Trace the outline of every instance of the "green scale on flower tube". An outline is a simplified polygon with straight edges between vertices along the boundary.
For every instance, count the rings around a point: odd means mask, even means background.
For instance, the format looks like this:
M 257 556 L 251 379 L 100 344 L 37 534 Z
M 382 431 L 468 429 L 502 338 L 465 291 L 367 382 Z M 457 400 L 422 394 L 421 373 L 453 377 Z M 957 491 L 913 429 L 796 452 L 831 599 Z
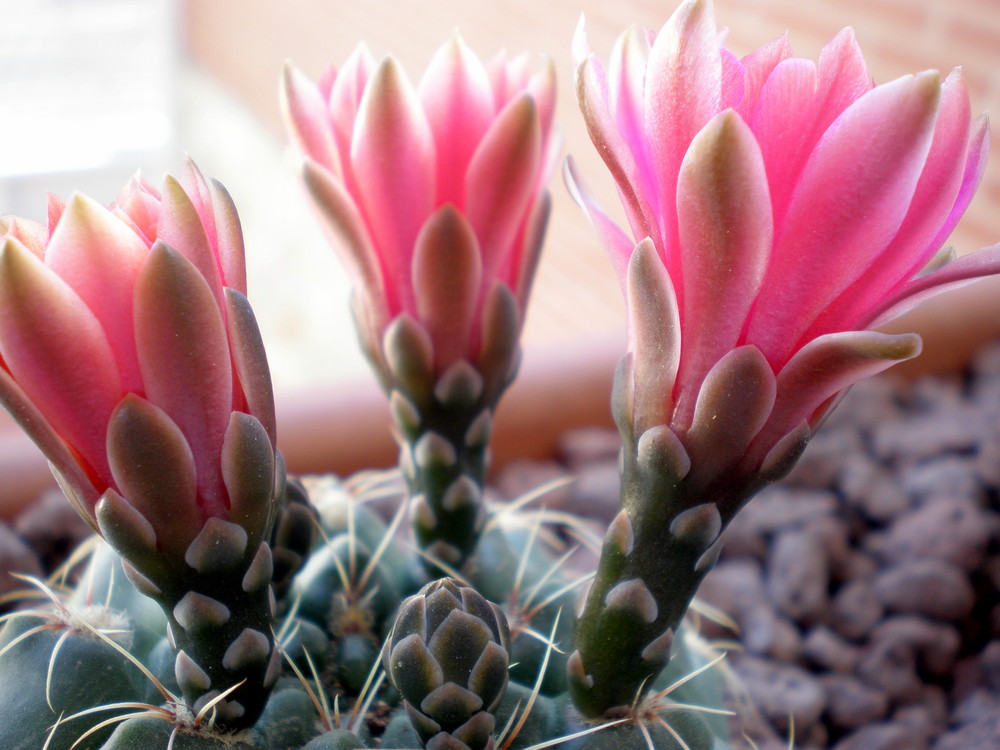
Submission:
M 487 516 L 481 494 L 489 459 L 488 445 L 493 412 L 500 397 L 515 375 L 519 359 L 519 315 L 511 295 L 501 285 L 490 298 L 483 323 L 483 349 L 477 367 L 462 359 L 452 363 L 439 376 L 434 373 L 434 353 L 430 336 L 419 322 L 405 315 L 391 323 L 384 338 L 385 368 L 380 379 L 390 385 L 390 404 L 400 448 L 400 465 L 411 492 L 411 513 L 417 540 L 428 556 L 427 568 L 437 572 L 436 560 L 453 570 L 459 570 L 474 550 Z

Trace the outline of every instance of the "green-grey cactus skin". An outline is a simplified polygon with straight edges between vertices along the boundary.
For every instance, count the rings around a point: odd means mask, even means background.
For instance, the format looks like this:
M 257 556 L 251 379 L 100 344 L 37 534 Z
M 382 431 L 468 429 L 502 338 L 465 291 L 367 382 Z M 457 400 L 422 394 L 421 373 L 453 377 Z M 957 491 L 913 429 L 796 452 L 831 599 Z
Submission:
M 331 629 L 334 635 L 355 629 L 368 620 L 365 630 L 374 633 L 384 620 L 392 615 L 401 597 L 393 572 L 380 563 L 376 563 L 361 587 L 361 579 L 371 560 L 371 553 L 366 544 L 356 537 L 352 539 L 348 534 L 340 534 L 313 552 L 294 584 L 294 595 L 298 600 L 298 614 Z
M 646 721 L 641 725 L 635 720 L 605 727 L 577 739 L 554 745 L 562 750 L 648 750 L 653 747 L 657 750 L 724 750 L 724 746 L 717 745 L 711 733 L 700 714 L 688 709 L 679 708 L 661 710 L 658 714 L 658 721 Z
M 488 750 L 493 747 L 494 712 L 503 697 L 507 682 L 510 636 L 506 619 L 499 607 L 485 599 L 472 588 L 451 579 L 441 579 L 426 586 L 400 606 L 392 636 L 385 649 L 385 667 L 390 680 L 402 696 L 411 723 L 428 748 L 454 748 L 458 750 Z
M 81 577 L 81 582 L 71 593 L 66 604 L 71 607 L 85 607 L 96 601 L 113 610 L 127 614 L 133 629 L 131 652 L 141 661 L 145 662 L 150 653 L 162 639 L 165 632 L 166 618 L 162 610 L 154 601 L 137 590 L 125 574 L 122 560 L 116 551 L 98 537 L 94 537 L 93 552 Z
M 289 476 L 284 485 L 270 541 L 273 564 L 272 585 L 279 612 L 285 612 L 289 605 L 287 597 L 295 577 L 308 558 L 315 538 L 318 516 L 316 509 L 310 504 L 307 491 L 299 479 Z M 284 472 L 283 466 L 278 468 L 279 475 Z
M 329 637 L 326 631 L 317 624 L 308 619 L 297 617 L 290 618 L 286 617 L 282 624 L 281 630 L 285 634 L 282 638 L 281 645 L 286 659 L 294 664 L 305 674 L 309 674 L 311 662 L 317 670 L 322 671 L 327 665 L 329 654 Z
M 702 579 L 714 566 L 722 545 L 721 532 L 734 515 L 762 487 L 786 474 L 808 441 L 808 429 L 791 433 L 770 452 L 763 466 L 748 472 L 723 463 L 707 472 L 700 466 L 694 467 L 684 445 L 668 425 L 655 425 L 638 434 L 632 415 L 638 396 L 633 392 L 632 357 L 627 354 L 617 370 L 611 407 L 623 441 L 620 464 L 622 508 L 605 536 L 596 574 L 575 624 L 574 649 L 566 665 L 570 692 L 577 708 L 587 717 L 622 715 L 655 680 L 670 659 L 674 637 Z M 749 403 L 758 399 L 751 384 L 733 382 L 730 389 L 744 394 Z M 720 377 L 719 389 L 724 391 L 727 383 Z M 713 423 L 711 414 L 703 419 Z
M 493 415 L 500 398 L 516 374 L 520 356 L 519 340 L 521 317 L 516 300 L 502 283 L 489 295 L 483 311 L 481 351 L 477 363 L 459 360 L 448 365 L 443 371 L 436 368 L 431 337 L 418 321 L 403 313 L 387 327 L 380 352 L 368 352 L 390 401 L 390 408 L 400 449 L 399 464 L 410 490 L 412 526 L 418 543 L 431 559 L 425 562 L 430 575 L 441 575 L 444 571 L 432 561 L 439 560 L 454 570 L 460 570 L 474 549 L 486 519 L 483 492 Z
M 544 662 L 546 670 L 539 687 L 541 693 L 548 696 L 557 696 L 567 691 L 566 663 L 569 656 L 564 647 L 572 642 L 573 630 L 573 613 L 576 591 L 569 591 L 560 595 L 537 610 L 529 603 L 530 619 L 523 623 L 525 627 L 529 627 L 537 634 L 547 638 L 551 637 L 554 648 L 528 632 L 512 627 L 511 663 L 510 678 L 525 684 L 534 684 Z M 544 600 L 547 594 L 559 584 L 552 583 L 544 587 L 535 599 Z
M 228 736 L 222 736 L 181 728 L 164 718 L 149 716 L 141 716 L 128 719 L 117 726 L 109 739 L 100 746 L 100 750 L 168 750 L 263 750 L 259 746 Z
M 284 689 L 279 687 L 273 691 L 261 716 L 253 729 L 254 745 L 271 750 L 297 750 L 319 734 L 319 718 L 315 707 L 310 698 L 300 686 Z
M 726 685 L 729 666 L 724 662 L 718 663 L 721 651 L 706 640 L 690 626 L 690 620 L 686 618 L 677 631 L 670 661 L 653 684 L 653 691 L 670 691 L 663 699 L 664 704 L 673 703 L 714 708 L 727 706 Z M 724 714 L 703 712 L 699 715 L 717 739 L 714 748 L 728 748 L 731 740 L 730 716 Z
M 558 700 L 542 695 L 536 695 L 532 703 L 532 688 L 511 680 L 508 684 L 505 694 L 495 713 L 498 727 L 520 722 L 520 714 L 531 701 L 531 710 L 510 745 L 511 750 L 519 750 L 549 741 L 567 734 L 565 718 L 568 708 L 566 700 Z
M 379 560 L 380 574 L 389 578 L 402 597 L 413 593 L 428 581 L 422 565 L 416 559 L 416 555 L 409 550 L 407 545 L 395 543 L 383 544 L 384 539 L 390 532 L 386 523 L 362 500 L 354 496 L 341 481 L 331 476 L 310 479 L 310 490 L 315 496 L 313 500 L 319 515 L 320 526 L 326 539 L 331 539 L 346 534 L 353 534 L 355 539 L 371 551 L 383 546 Z M 400 492 L 399 501 L 404 499 Z
M 410 721 L 405 709 L 401 707 L 392 713 L 378 747 L 388 750 L 404 750 L 408 748 L 416 748 L 422 746 L 423 742 Z
M 335 729 L 316 737 L 304 746 L 301 750 L 361 750 L 367 747 L 365 743 L 358 737 L 352 733 L 344 729 Z
M 139 692 L 140 672 L 122 654 L 90 632 L 58 624 L 57 620 L 30 615 L 16 615 L 7 622 L 0 635 L 0 744 L 4 750 L 68 750 L 82 734 L 114 714 L 102 711 L 68 720 L 73 715 L 91 707 L 134 699 Z M 131 633 L 124 617 L 99 607 L 94 607 L 79 616 L 97 625 L 104 621 L 127 646 Z M 81 750 L 92 750 L 99 747 L 112 731 L 108 729 L 97 732 L 75 747 Z M 61 718 L 67 721 L 49 734 L 50 728 Z

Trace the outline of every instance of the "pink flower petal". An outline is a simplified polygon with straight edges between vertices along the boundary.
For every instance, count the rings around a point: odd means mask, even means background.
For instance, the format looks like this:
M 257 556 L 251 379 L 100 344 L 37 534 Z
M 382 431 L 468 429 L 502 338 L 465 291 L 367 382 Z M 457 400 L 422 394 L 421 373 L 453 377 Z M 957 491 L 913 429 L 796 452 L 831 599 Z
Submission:
M 765 82 L 779 63 L 791 56 L 791 50 L 786 33 L 745 56 L 741 61 L 744 73 L 743 78 L 743 97 L 736 109 L 746 121 L 750 122 L 750 117 Z
M 253 311 L 247 298 L 238 291 L 230 288 L 226 290 L 228 331 L 230 348 L 237 382 L 234 386 L 234 410 L 248 412 L 258 419 L 265 430 L 272 445 L 277 445 L 273 390 L 265 347 Z M 237 390 L 239 390 L 243 403 L 237 406 Z
M 551 58 L 545 57 L 542 63 L 542 68 L 529 79 L 524 89 L 535 101 L 541 130 L 543 134 L 543 151 L 555 151 L 553 147 L 557 139 L 553 135 L 555 130 L 554 121 L 556 102 L 556 83 L 557 79 L 555 65 Z M 551 176 L 551 171 L 545 171 L 543 180 Z
M 573 199 L 585 212 L 608 254 L 617 277 L 624 293 L 626 286 L 627 269 L 635 244 L 601 208 L 578 174 L 572 157 L 567 157 L 564 166 L 564 181 Z
M 460 210 L 464 210 L 465 188 L 465 169 L 494 116 L 492 91 L 486 69 L 456 33 L 434 56 L 421 81 L 418 91 L 434 137 L 438 178 L 435 205 L 451 202 Z
M 510 252 L 536 188 L 537 172 L 541 157 L 541 135 L 537 113 L 533 100 L 526 95 L 521 95 L 510 102 L 492 123 L 469 164 L 466 176 L 466 215 L 477 236 L 483 256 L 484 278 L 489 278 Z
M 774 219 L 777 223 L 783 218 L 789 201 L 815 142 L 813 131 L 815 127 L 817 72 L 813 61 L 797 58 L 790 58 L 779 62 L 763 84 L 755 105 L 751 110 L 749 122 L 759 142 L 766 166 L 771 193 Z
M 184 162 L 182 174 L 178 181 L 197 212 L 213 253 L 217 258 L 218 254 L 218 244 L 214 205 L 209 184 L 194 162 L 188 157 Z
M 677 207 L 683 278 L 692 282 L 686 283 L 680 303 L 683 350 L 680 365 L 678 403 L 675 419 L 682 425 L 689 422 L 705 376 L 717 361 L 736 346 L 767 267 L 773 234 L 767 179 L 761 153 L 748 126 L 733 110 L 727 110 L 711 120 L 693 141 L 682 163 L 678 180 Z
M 774 367 L 781 367 L 801 344 L 800 337 L 828 304 L 861 274 L 868 263 L 892 240 L 905 215 L 930 146 L 939 101 L 940 81 L 935 72 L 900 79 L 875 89 L 852 105 L 821 139 L 803 173 L 776 239 L 771 262 L 750 322 L 746 340 L 756 343 Z
M 644 135 L 644 85 L 650 49 L 647 33 L 642 29 L 633 25 L 617 41 L 611 54 L 607 76 L 607 106 L 612 115 L 617 134 L 626 143 L 636 166 L 635 177 L 638 181 L 636 188 L 639 193 L 654 194 L 656 187 L 656 178 L 648 142 Z
M 245 251 L 242 229 L 234 201 L 226 188 L 219 182 L 213 179 L 208 183 L 217 231 L 217 252 L 224 286 L 234 289 L 246 296 L 247 290 Z
M 75 193 L 68 203 L 53 233 L 46 252 L 46 264 L 74 290 L 97 318 L 114 353 L 114 362 L 119 372 L 124 390 L 142 393 L 143 387 L 135 352 L 134 331 L 131 314 L 133 289 L 138 271 L 148 252 L 145 242 L 126 225 L 106 209 L 87 197 Z
M 810 342 L 798 350 L 777 375 L 777 391 L 774 410 L 746 453 L 749 464 L 759 463 L 777 440 L 805 420 L 814 428 L 816 421 L 826 414 L 826 410 L 817 411 L 824 403 L 856 382 L 882 371 L 896 363 L 917 356 L 921 347 L 920 338 L 914 334 L 891 335 L 870 331 L 849 331 L 825 335 Z
M 8 371 L 5 363 L 0 358 L 0 403 L 17 424 L 40 449 L 48 461 L 59 481 L 67 485 L 66 497 L 85 521 L 96 531 L 96 523 L 94 519 L 94 506 L 102 493 L 94 484 L 94 477 L 88 476 L 79 461 L 79 454 L 75 454 Z M 106 486 L 106 480 L 101 480 L 100 487 Z
M 105 431 L 109 416 L 124 393 L 112 350 L 97 318 L 70 286 L 15 240 L 9 238 L 0 250 L 0 353 L 5 368 L 43 414 L 54 430 L 78 455 L 94 486 L 101 491 L 111 482 L 104 447 Z
M 122 221 L 126 220 L 145 241 L 148 248 L 157 239 L 156 228 L 159 220 L 161 201 L 161 197 L 137 174 L 129 182 L 116 199 L 111 209 Z
M 0 241 L 8 237 L 18 240 L 21 244 L 38 258 L 43 259 L 50 234 L 45 226 L 32 220 L 13 216 L 2 216 L 0 220 Z
M 57 225 L 60 217 L 65 207 L 65 201 L 61 198 L 49 193 L 47 204 L 47 223 L 50 236 L 51 233 Z
M 385 285 L 386 302 L 390 315 L 414 309 L 410 281 L 410 262 L 413 246 L 420 228 L 432 209 L 435 190 L 433 136 L 416 94 L 401 67 L 391 58 L 387 58 L 377 69 L 365 90 L 353 135 L 351 154 L 362 209 L 374 246 L 378 248 Z
M 942 86 L 942 100 L 936 123 L 932 145 L 905 218 L 898 232 L 886 249 L 873 260 L 863 274 L 820 314 L 805 336 L 811 338 L 836 330 L 844 330 L 866 326 L 869 312 L 892 288 L 910 278 L 926 265 L 931 256 L 940 246 L 931 247 L 930 243 L 935 242 L 953 207 L 966 169 L 966 156 L 969 140 L 970 108 L 968 95 L 960 76 L 952 74 Z
M 282 108 L 286 123 L 296 142 L 297 147 L 315 161 L 335 173 L 339 171 L 338 151 L 333 139 L 332 124 L 327 101 L 323 98 L 317 86 L 295 67 L 286 63 L 282 77 L 281 98 Z
M 184 255 L 158 242 L 151 250 L 136 282 L 134 315 L 138 356 L 148 399 L 164 410 L 183 432 L 194 454 L 200 499 L 205 516 L 223 516 L 228 503 L 219 472 L 220 449 L 232 407 L 232 366 L 224 321 L 212 291 L 201 272 Z
M 711 117 L 719 111 L 722 69 L 720 49 L 711 4 L 708 0 L 693 0 L 680 6 L 658 34 L 650 52 L 644 95 L 645 132 L 653 160 L 658 188 L 655 205 L 663 243 L 659 249 L 664 255 L 667 270 L 672 278 L 680 278 L 680 261 L 676 235 L 676 205 L 675 200 L 678 171 L 689 143 Z
M 947 218 L 943 223 L 937 235 L 929 244 L 928 248 L 921 256 L 926 258 L 931 257 L 937 249 L 943 246 L 971 201 L 985 173 L 990 146 L 990 131 L 988 117 L 984 114 L 977 119 L 978 124 L 974 129 L 970 140 L 962 182 L 953 206 Z
M 364 92 L 375 69 L 375 62 L 367 46 L 362 42 L 354 50 L 335 77 L 328 92 L 328 110 L 340 166 L 345 182 L 353 190 L 355 186 L 350 155 L 356 119 Z
M 627 142 L 618 130 L 610 111 L 606 93 L 607 87 L 604 71 L 596 58 L 592 57 L 584 61 L 578 69 L 576 79 L 577 99 L 591 138 L 598 147 L 599 152 L 614 179 L 633 234 L 638 237 L 650 236 L 661 247 L 660 230 L 650 199 L 655 197 L 651 164 L 640 163 L 644 153 L 644 146 Z M 650 185 L 650 192 L 640 189 L 645 183 Z M 650 176 L 645 178 L 641 175 L 644 169 Z M 630 250 L 634 243 L 629 242 Z
M 680 360 L 682 343 L 679 315 L 673 284 L 660 259 L 652 242 L 647 239 L 636 245 L 628 266 L 626 295 L 629 325 L 629 349 L 632 359 L 633 396 L 632 431 L 638 435 L 655 426 L 670 423 L 673 410 L 672 394 Z
M 881 325 L 911 309 L 921 302 L 943 292 L 958 287 L 982 277 L 1000 273 L 1000 242 L 956 259 L 937 270 L 902 284 L 879 301 L 878 305 L 868 311 L 871 326 Z
M 739 109 L 745 96 L 745 79 L 746 73 L 740 60 L 728 50 L 723 47 L 720 51 L 722 66 L 719 109 Z
M 222 289 L 221 269 L 198 210 L 179 182 L 171 176 L 167 176 L 164 181 L 163 204 L 157 231 L 158 239 L 187 258 L 202 275 L 216 299 L 217 307 L 221 309 L 224 303 Z
M 816 139 L 854 102 L 873 87 L 863 56 L 852 29 L 848 27 L 842 30 L 824 46 L 819 59 L 818 88 L 817 92 L 819 104 L 815 135 Z
M 414 252 L 412 273 L 418 318 L 431 337 L 436 372 L 441 373 L 460 358 L 470 362 L 478 348 L 478 337 L 470 341 L 470 334 L 477 330 L 479 295 L 482 283 L 482 262 L 479 244 L 471 226 L 453 205 L 447 203 L 430 217 L 418 236 Z
M 332 244 L 354 281 L 380 309 L 384 307 L 385 292 L 380 261 L 357 207 L 343 185 L 324 168 L 307 158 L 303 166 L 304 181 L 313 198 L 323 224 Z M 384 312 L 380 319 L 388 321 L 388 314 Z
M 548 192 L 544 192 L 536 202 L 528 217 L 521 244 L 521 257 L 512 258 L 508 268 L 498 276 L 513 290 L 521 310 L 526 310 L 531 290 L 540 258 L 552 204 L 551 198 Z

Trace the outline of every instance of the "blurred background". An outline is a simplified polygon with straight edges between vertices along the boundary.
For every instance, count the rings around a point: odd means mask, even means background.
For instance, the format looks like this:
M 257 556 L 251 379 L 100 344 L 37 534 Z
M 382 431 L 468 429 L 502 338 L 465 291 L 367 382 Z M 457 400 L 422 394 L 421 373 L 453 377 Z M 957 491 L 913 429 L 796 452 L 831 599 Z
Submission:
M 108 203 L 138 168 L 154 184 L 190 154 L 206 174 L 220 179 L 235 197 L 246 235 L 250 291 L 269 353 L 281 411 L 307 408 L 311 394 L 349 392 L 359 380 L 371 388 L 347 312 L 347 281 L 321 234 L 296 179 L 295 157 L 287 149 L 277 92 L 282 65 L 289 59 L 312 77 L 343 61 L 361 39 L 379 56 L 392 52 L 417 79 L 436 48 L 457 28 L 478 55 L 488 58 L 501 49 L 547 54 L 556 62 L 560 88 L 558 119 L 565 146 L 609 209 L 617 204 L 611 184 L 589 142 L 574 100 L 570 46 L 573 30 L 584 12 L 591 47 L 605 60 L 617 35 L 632 22 L 658 29 L 676 6 L 672 0 L 420 0 L 89 0 L 0 0 L 0 213 L 44 218 L 46 191 L 66 195 L 76 188 Z M 824 42 L 845 25 L 853 25 L 875 80 L 881 82 L 924 69 L 963 66 L 975 112 L 1000 112 L 1000 0 L 715 0 L 718 24 L 728 28 L 727 46 L 740 56 L 786 31 L 796 55 L 816 58 Z M 556 175 L 553 179 L 554 214 L 527 325 L 525 370 L 554 352 L 618 350 L 623 340 L 622 307 L 616 281 L 587 223 Z M 980 191 L 951 241 L 961 253 L 1000 239 L 1000 129 L 994 129 L 992 162 Z

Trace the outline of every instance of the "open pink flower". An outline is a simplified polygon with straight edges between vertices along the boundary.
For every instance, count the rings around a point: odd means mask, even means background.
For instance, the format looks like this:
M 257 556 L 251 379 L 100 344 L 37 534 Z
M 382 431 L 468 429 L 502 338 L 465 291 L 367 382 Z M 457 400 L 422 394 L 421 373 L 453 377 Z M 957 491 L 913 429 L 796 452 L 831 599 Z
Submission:
M 874 87 L 851 30 L 843 30 L 826 45 L 818 62 L 793 57 L 784 37 L 740 58 L 721 46 L 709 0 L 687 0 L 657 34 L 633 27 L 618 40 L 607 69 L 589 52 L 581 25 L 575 41 L 578 98 L 591 136 L 614 177 L 631 229 L 631 238 L 599 209 L 570 170 L 569 183 L 606 244 L 627 296 L 631 323 L 628 403 L 621 406 L 636 436 L 655 425 L 669 425 L 695 467 L 700 462 L 717 471 L 742 456 L 742 468 L 755 472 L 780 440 L 805 439 L 841 391 L 857 380 L 919 352 L 916 336 L 891 337 L 867 330 L 947 285 L 1000 271 L 1000 245 L 951 262 L 939 250 L 967 206 L 984 170 L 988 146 L 986 118 L 972 123 L 964 81 L 956 69 L 943 82 L 933 70 Z
M 554 72 L 549 62 L 538 72 L 530 72 L 527 57 L 499 58 L 485 66 L 456 35 L 437 52 L 417 87 L 391 56 L 376 65 L 365 46 L 360 46 L 339 70 L 332 69 L 316 84 L 289 66 L 284 79 L 283 101 L 292 135 L 306 157 L 305 180 L 356 283 L 355 307 L 363 343 L 378 367 L 383 357 L 382 338 L 390 323 L 404 315 L 419 322 L 428 333 L 438 374 L 460 359 L 478 365 L 484 338 L 482 328 L 499 293 L 522 319 L 550 205 L 544 187 L 553 163 Z
M 241 228 L 231 199 L 219 183 L 208 182 L 190 162 L 181 181 L 167 177 L 162 195 L 138 178 L 132 181 L 109 209 L 78 193 L 65 202 L 50 199 L 48 227 L 15 218 L 0 220 L 0 400 L 42 449 L 78 511 L 97 529 L 99 502 L 126 503 L 149 523 L 159 550 L 181 554 L 209 518 L 235 521 L 260 537 L 269 512 L 251 512 L 249 505 L 267 504 L 273 488 L 275 425 L 270 379 L 260 336 L 247 297 Z

